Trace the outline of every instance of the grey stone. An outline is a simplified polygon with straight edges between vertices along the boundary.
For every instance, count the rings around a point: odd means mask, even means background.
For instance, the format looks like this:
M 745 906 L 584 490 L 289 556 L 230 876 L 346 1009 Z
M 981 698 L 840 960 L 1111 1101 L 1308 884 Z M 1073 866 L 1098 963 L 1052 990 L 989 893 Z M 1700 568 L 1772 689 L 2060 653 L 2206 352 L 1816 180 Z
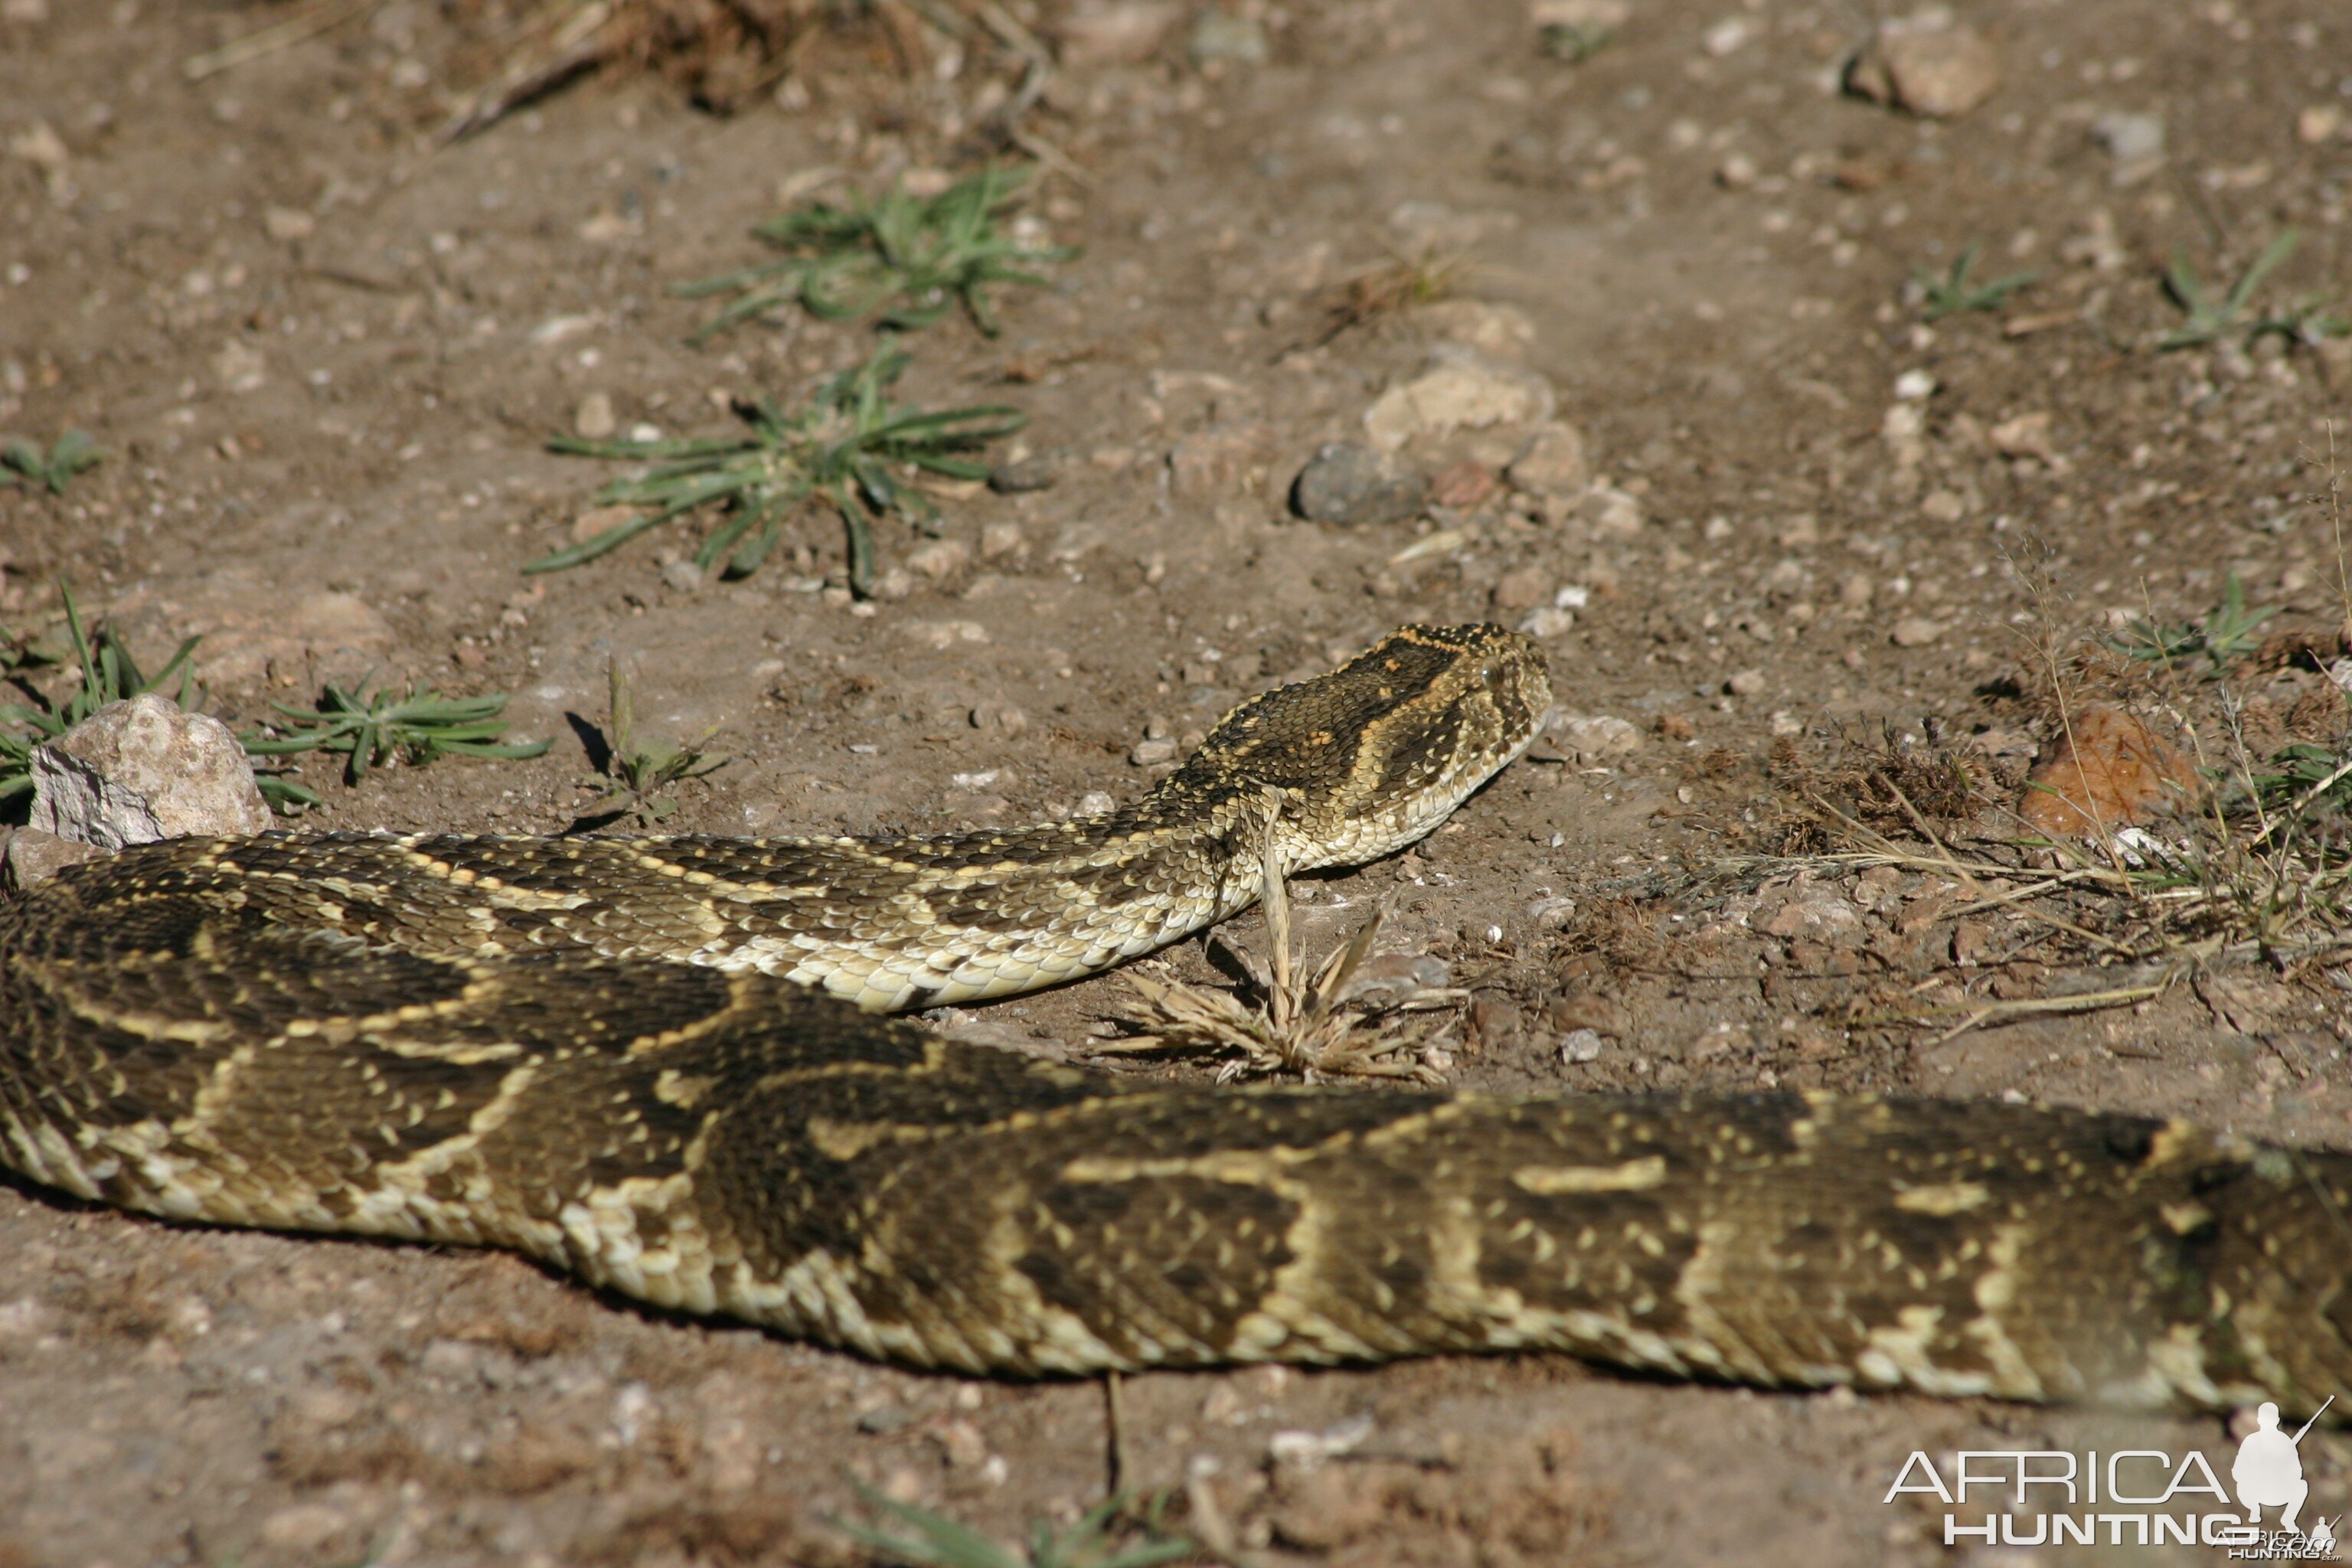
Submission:
M 1330 444 L 1320 448 L 1297 477 L 1292 488 L 1292 504 L 1297 514 L 1311 521 L 1351 526 L 1373 526 L 1402 521 L 1418 512 L 1429 489 L 1426 476 L 1365 448 L 1347 444 Z
M 693 560 L 682 557 L 665 563 L 660 570 L 661 581 L 672 589 L 683 593 L 695 593 L 704 585 L 705 576 L 703 569 Z
M 1059 475 L 1057 463 L 1048 457 L 1038 456 L 998 466 L 990 474 L 988 482 L 992 489 L 1001 494 L 1017 494 L 1041 491 L 1051 489 L 1057 481 Z
M 199 835 L 243 835 L 265 831 L 271 821 L 242 746 L 225 725 L 206 716 L 184 712 L 171 700 L 151 694 L 109 704 L 56 741 L 37 748 L 31 760 L 35 795 L 28 825 L 35 829 L 110 850 L 163 838 Z
M 38 829 L 23 826 L 11 835 L 5 855 L 0 857 L 0 868 L 5 868 L 6 885 L 24 892 L 47 880 L 64 868 L 104 854 L 94 846 L 78 843 Z

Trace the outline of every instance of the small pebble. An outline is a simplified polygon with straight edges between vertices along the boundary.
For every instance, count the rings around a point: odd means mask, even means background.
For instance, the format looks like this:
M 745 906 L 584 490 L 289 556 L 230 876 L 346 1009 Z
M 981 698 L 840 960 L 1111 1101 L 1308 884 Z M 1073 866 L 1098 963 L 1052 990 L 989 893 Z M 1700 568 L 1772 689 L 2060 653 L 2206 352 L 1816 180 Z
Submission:
M 1518 490 L 1547 497 L 1572 497 L 1581 492 L 1591 482 L 1591 476 L 1585 441 L 1580 432 L 1570 424 L 1555 422 L 1539 426 L 1511 463 L 1506 474 L 1510 483 Z
M 1941 623 L 1924 616 L 1906 616 L 1896 620 L 1890 639 L 1897 646 L 1906 647 L 1926 646 L 1934 643 L 1944 635 L 1946 628 Z
M 1589 490 L 1580 507 L 1581 512 L 1596 531 L 1603 536 L 1622 539 L 1637 536 L 1643 529 L 1643 516 L 1638 499 L 1624 490 L 1603 485 Z
M 1129 754 L 1129 762 L 1137 767 L 1148 767 L 1172 761 L 1177 752 L 1177 742 L 1171 738 L 1140 740 L 1132 749 Z
M 1641 745 L 1641 731 L 1628 721 L 1612 716 L 1564 716 L 1551 727 L 1557 745 L 1571 753 L 1578 763 L 1589 766 L 1609 762 L 1634 752 Z
M 950 576 L 971 561 L 972 552 L 970 545 L 959 540 L 938 540 L 920 547 L 907 555 L 906 565 L 912 572 L 934 580 Z
M 1464 461 L 1444 470 L 1432 482 L 1428 498 L 1433 505 L 1465 511 L 1476 510 L 1500 492 L 1501 486 L 1488 468 L 1475 461 Z
M 1513 612 L 1529 610 L 1544 603 L 1550 592 L 1550 581 L 1542 569 L 1531 566 L 1518 569 L 1505 574 L 1496 582 L 1490 592 L 1491 602 L 1497 609 Z
M 1059 479 L 1058 464 L 1052 458 L 1042 455 L 998 466 L 991 471 L 988 480 L 991 489 L 1001 494 L 1015 494 L 1037 492 L 1051 489 Z
M 660 579 L 667 586 L 682 593 L 695 593 L 704 585 L 705 576 L 703 569 L 690 558 L 681 557 L 665 563 L 660 569 Z
M 1025 734 L 1029 727 L 1029 720 L 1024 711 L 1017 707 L 992 699 L 984 700 L 971 710 L 970 721 L 973 728 L 1011 737 Z
M 1848 67 L 1843 83 L 1849 92 L 1927 118 L 1947 118 L 1965 113 L 1989 98 L 2000 83 L 1999 55 L 1985 36 L 1970 26 L 1954 24 L 1948 8 L 1929 5 L 1910 17 L 1886 20 Z
M 1725 682 L 1726 690 L 1735 696 L 1752 696 L 1766 690 L 1768 680 L 1761 668 L 1748 668 L 1733 673 Z
M 981 554 L 983 559 L 992 561 L 1018 552 L 1025 547 L 1025 536 L 1020 525 L 1011 522 L 994 522 L 986 525 L 982 531 Z
M 1169 0 L 1082 0 L 1061 17 L 1054 31 L 1059 62 L 1065 69 L 1082 70 L 1107 66 L 1138 64 L 1150 57 L 1180 21 L 1183 8 Z
M 575 411 L 573 424 L 575 435 L 583 439 L 603 440 L 611 437 L 617 430 L 617 420 L 612 398 L 608 394 L 601 391 L 590 394 L 582 399 Z
M 2116 110 L 2101 115 L 2093 123 L 2092 135 L 2114 160 L 2109 183 L 2119 188 L 2139 184 L 2156 174 L 2165 161 L 2166 126 L 2163 118 L 2157 113 Z
M 1310 521 L 1346 526 L 1378 526 L 1402 521 L 1418 512 L 1430 488 L 1426 477 L 1361 447 L 1332 443 L 1320 448 L 1295 479 L 1290 498 L 1297 514 Z
M 1564 635 L 1575 626 L 1575 616 L 1572 611 L 1562 607 L 1545 605 L 1533 610 L 1520 621 L 1517 629 L 1540 640 L 1549 640 Z
M 2044 410 L 2019 415 L 1991 426 L 1989 436 L 1996 450 L 2003 456 L 2011 458 L 2030 457 L 2046 463 L 2052 460 L 2054 451 L 2052 436 L 2053 416 Z
M 1559 1055 L 1563 1064 L 1585 1064 L 1598 1059 L 1602 1050 L 1602 1038 L 1596 1030 L 1587 1027 L 1571 1031 L 1561 1039 Z

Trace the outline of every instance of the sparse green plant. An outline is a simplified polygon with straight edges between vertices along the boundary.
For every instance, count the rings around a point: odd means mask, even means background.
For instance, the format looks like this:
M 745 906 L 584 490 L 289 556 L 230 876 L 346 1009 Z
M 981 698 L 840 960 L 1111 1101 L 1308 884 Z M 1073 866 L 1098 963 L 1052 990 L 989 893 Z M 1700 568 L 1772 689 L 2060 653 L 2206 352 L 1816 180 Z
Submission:
M 616 657 L 608 663 L 608 718 L 605 740 L 607 750 L 600 776 L 584 782 L 583 786 L 602 792 L 582 816 L 599 826 L 626 816 L 643 825 L 659 824 L 677 812 L 678 801 L 662 791 L 714 772 L 732 759 L 709 756 L 699 742 L 682 746 L 656 738 L 640 743 L 635 732 L 632 683 L 626 666 Z
M 194 683 L 191 656 L 200 638 L 186 638 L 162 668 L 151 677 L 140 668 L 127 643 L 110 624 L 101 622 L 93 631 L 87 628 L 70 589 L 60 584 L 73 662 L 79 677 L 69 695 L 55 702 L 28 691 L 38 705 L 0 704 L 0 806 L 31 791 L 31 754 L 37 747 L 61 736 L 110 703 L 173 687 L 170 694 L 184 710 L 192 708 L 199 694 Z M 25 663 L 43 657 L 28 652 Z
M 1030 169 L 992 166 L 927 198 L 895 189 L 877 197 L 854 197 L 846 207 L 819 201 L 758 226 L 753 233 L 787 254 L 779 258 L 676 288 L 679 297 L 697 299 L 732 292 L 739 296 L 694 334 L 698 342 L 742 320 L 795 301 L 823 320 L 859 319 L 877 313 L 883 327 L 906 331 L 928 326 L 960 302 L 975 325 L 990 337 L 1000 331 L 986 291 L 998 283 L 1044 287 L 1047 280 L 1030 268 L 1061 262 L 1078 254 L 1073 247 L 1028 247 L 1001 229 L 998 219 L 1031 180 Z
M 71 478 L 97 465 L 103 458 L 91 437 L 79 429 L 69 429 L 60 435 L 45 456 L 36 442 L 21 438 L 12 439 L 0 447 L 0 486 L 29 484 L 44 487 L 52 494 L 62 496 Z
M 1918 293 L 1923 319 L 1931 322 L 1953 314 L 1996 310 L 2012 296 L 2038 280 L 2038 272 L 2018 272 L 1988 281 L 1978 282 L 1969 276 L 1982 244 L 1973 243 L 1963 249 L 1945 274 L 1939 275 L 1927 269 L 1915 269 L 1912 279 Z
M 2247 320 L 2253 295 L 2269 274 L 2286 260 L 2300 242 L 2299 231 L 2290 227 L 2275 237 L 2241 275 L 2224 296 L 2215 300 L 2189 265 L 2186 255 L 2178 251 L 2163 279 L 2166 293 L 2183 312 L 2184 320 L 2158 338 L 2157 347 L 2164 352 L 2209 344 L 2242 329 L 2259 330 L 2265 324 Z
M 1359 273 L 1326 291 L 1323 305 L 1326 320 L 1322 330 L 1308 345 L 1320 348 L 1349 330 L 1380 322 L 1418 306 L 1437 302 L 1451 295 L 1465 269 L 1462 258 L 1431 252 L 1415 257 L 1400 257 Z
M 1538 47 L 1545 57 L 1570 64 L 1580 64 L 1597 54 L 1614 40 L 1613 29 L 1596 22 L 1556 22 L 1541 26 L 1538 35 Z
M 698 565 L 739 577 L 756 570 L 780 540 L 786 515 L 810 495 L 822 493 L 835 506 L 847 531 L 850 586 L 862 596 L 872 590 L 874 548 L 867 517 L 895 513 L 936 535 L 940 515 L 927 496 L 890 472 L 895 465 L 965 481 L 985 478 L 987 466 L 954 455 L 975 450 L 1025 426 L 1026 415 L 1007 405 L 964 407 L 929 413 L 894 405 L 885 395 L 909 363 L 908 354 L 887 341 L 862 364 L 825 381 L 804 409 L 791 415 L 767 398 L 735 405 L 749 428 L 739 436 L 691 440 L 593 441 L 561 436 L 548 444 L 555 453 L 652 462 L 649 471 L 604 486 L 596 502 L 646 508 L 644 514 L 526 565 L 528 574 L 564 569 L 601 556 L 643 532 L 707 505 L 720 504 L 723 515 L 695 552 Z
M 2326 747 L 2306 742 L 2294 742 L 2273 754 L 2263 769 L 2251 774 L 2253 795 L 2270 811 L 2298 809 L 2313 814 L 2339 817 L 2352 808 L 2352 769 L 2346 757 Z
M 2320 298 L 2306 298 L 2282 311 L 2258 319 L 2249 329 L 2249 342 L 2274 335 L 2286 341 L 2290 345 L 2315 348 L 2331 339 L 2352 336 L 2352 316 L 2336 315 L 2333 305 Z
M 364 679 L 351 689 L 327 683 L 320 708 L 306 709 L 273 702 L 269 705 L 289 721 L 276 736 L 251 731 L 239 737 L 249 755 L 268 756 L 322 752 L 342 754 L 346 784 L 357 785 L 371 769 L 397 759 L 419 767 L 447 754 L 506 761 L 543 755 L 551 742 L 506 742 L 499 740 L 509 726 L 499 716 L 509 700 L 505 693 L 450 699 L 429 688 L 394 697 L 387 690 L 367 691 Z
M 1034 1521 L 1026 1549 L 1008 1547 L 939 1512 L 895 1500 L 861 1483 L 856 1489 L 869 1510 L 906 1529 L 908 1534 L 836 1520 L 835 1525 L 885 1562 L 912 1568 L 1147 1568 L 1200 1555 L 1201 1547 L 1187 1536 L 1167 1533 L 1158 1521 L 1158 1507 L 1149 1510 L 1140 1537 L 1123 1544 L 1112 1539 L 1115 1522 L 1129 1505 L 1125 1493 L 1113 1493 L 1064 1531 L 1056 1531 L 1047 1521 Z
M 2149 617 L 2134 617 L 2108 645 L 2136 659 L 2177 668 L 2201 657 L 2206 662 L 2208 678 L 2218 679 L 2260 647 L 2259 629 L 2277 613 L 2275 607 L 2250 610 L 2242 579 L 2233 571 L 2226 575 L 2222 601 L 2200 621 L 2161 622 Z

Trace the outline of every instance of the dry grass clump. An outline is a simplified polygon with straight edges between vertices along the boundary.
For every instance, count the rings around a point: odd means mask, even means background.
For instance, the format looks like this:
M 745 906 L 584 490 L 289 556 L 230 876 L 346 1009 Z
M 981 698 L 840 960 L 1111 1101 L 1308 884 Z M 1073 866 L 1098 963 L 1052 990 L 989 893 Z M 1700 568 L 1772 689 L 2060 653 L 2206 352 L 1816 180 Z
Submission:
M 1331 953 L 1308 976 L 1294 953 L 1285 869 L 1270 830 L 1262 852 L 1268 955 L 1264 959 L 1228 941 L 1217 939 L 1248 975 L 1251 1000 L 1127 971 L 1120 975 L 1139 999 L 1123 1016 L 1144 1032 L 1104 1047 L 1120 1051 L 1167 1049 L 1211 1053 L 1229 1058 L 1218 1075 L 1221 1082 L 1249 1075 L 1297 1073 L 1311 1082 L 1322 1078 L 1370 1077 L 1434 1083 L 1441 1079 L 1422 1055 L 1435 1030 L 1402 1016 L 1454 1008 L 1468 994 L 1454 988 L 1422 988 L 1391 1001 L 1370 1005 L 1349 998 L 1350 984 L 1372 953 L 1386 910 L 1376 910 L 1343 946 Z
M 541 0 L 513 7 L 490 0 L 478 0 L 473 7 L 493 29 L 491 79 L 451 119 L 442 133 L 452 140 L 485 128 L 533 100 L 586 73 L 614 65 L 657 71 L 682 85 L 699 106 L 722 114 L 740 110 L 792 75 L 805 80 L 867 71 L 911 80 L 929 75 L 943 56 L 1002 56 L 1033 77 L 1046 70 L 1049 57 L 1042 42 L 992 0 Z M 1034 103 L 1042 81 L 1024 86 L 1022 107 Z

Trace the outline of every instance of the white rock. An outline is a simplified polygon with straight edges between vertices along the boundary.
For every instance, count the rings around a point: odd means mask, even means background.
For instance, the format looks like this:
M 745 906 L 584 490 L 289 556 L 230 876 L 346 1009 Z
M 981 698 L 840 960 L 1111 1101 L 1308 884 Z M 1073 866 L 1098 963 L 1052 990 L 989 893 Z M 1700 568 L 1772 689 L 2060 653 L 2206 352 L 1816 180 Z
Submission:
M 1603 485 L 1588 489 L 1579 507 L 1596 532 L 1605 537 L 1623 539 L 1633 537 L 1641 532 L 1644 519 L 1639 500 L 1627 491 Z
M 1553 732 L 1559 748 L 1572 752 L 1579 763 L 1589 766 L 1626 755 L 1639 747 L 1642 734 L 1635 726 L 1622 718 L 1604 716 L 1564 716 L 1554 722 Z
M 1483 429 L 1500 425 L 1528 426 L 1551 418 L 1557 398 L 1549 382 L 1533 372 L 1501 364 L 1454 345 L 1444 345 L 1433 354 L 1428 367 L 1411 380 L 1391 386 L 1366 412 L 1363 422 L 1371 447 L 1391 453 L 1416 437 L 1441 437 L 1461 428 Z
M 949 577 L 971 561 L 972 552 L 970 545 L 960 540 L 942 539 L 919 547 L 907 556 L 906 564 L 913 572 L 934 580 Z
M 608 393 L 599 391 L 591 393 L 583 398 L 577 406 L 574 416 L 574 434 L 583 439 L 604 440 L 613 436 L 617 430 L 617 420 L 612 398 Z
M 1587 1027 L 1574 1030 L 1566 1035 L 1560 1042 L 1560 1059 L 1565 1064 L 1582 1064 L 1596 1060 L 1602 1052 L 1603 1040 L 1596 1030 Z
M 172 700 L 151 694 L 107 705 L 58 740 L 35 749 L 30 768 L 36 790 L 28 826 L 35 830 L 108 849 L 190 835 L 243 835 L 265 831 L 271 821 L 242 746 L 225 725 L 205 715 L 184 713 Z

